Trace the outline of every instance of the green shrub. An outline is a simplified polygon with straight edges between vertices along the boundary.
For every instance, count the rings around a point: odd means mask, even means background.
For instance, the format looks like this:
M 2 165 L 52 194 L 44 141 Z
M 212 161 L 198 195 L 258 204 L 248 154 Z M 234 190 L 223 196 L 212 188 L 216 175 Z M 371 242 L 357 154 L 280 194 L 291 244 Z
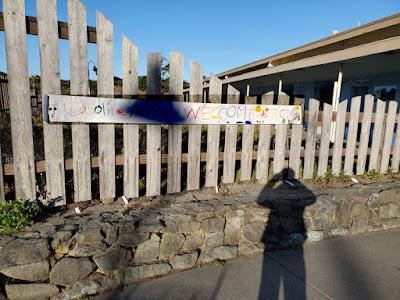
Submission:
M 25 201 L 11 200 L 8 200 L 0 202 L 0 234 L 5 234 L 14 231 L 20 230 L 26 226 L 32 225 L 39 212 L 39 207 L 36 202 Z

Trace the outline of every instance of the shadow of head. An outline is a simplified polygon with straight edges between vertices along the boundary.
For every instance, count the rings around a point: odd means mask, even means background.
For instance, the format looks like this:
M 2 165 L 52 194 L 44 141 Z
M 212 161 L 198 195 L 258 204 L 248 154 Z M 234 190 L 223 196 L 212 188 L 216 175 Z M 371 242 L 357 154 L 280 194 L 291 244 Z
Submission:
M 280 173 L 276 174 L 261 191 L 257 199 L 258 204 L 269 208 L 268 221 L 262 240 L 265 245 L 265 250 L 290 247 L 302 244 L 306 238 L 306 228 L 303 214 L 305 207 L 314 204 L 317 199 L 311 190 L 310 190 L 299 181 L 295 179 L 286 179 L 289 178 L 294 178 L 294 173 L 292 169 L 285 169 Z
M 129 114 L 131 118 L 135 118 L 147 121 L 147 122 L 155 124 L 175 124 L 180 123 L 186 119 L 184 114 L 177 103 L 169 100 L 162 101 L 158 100 L 138 100 L 136 101 L 131 101 L 124 107 L 124 111 L 125 111 Z

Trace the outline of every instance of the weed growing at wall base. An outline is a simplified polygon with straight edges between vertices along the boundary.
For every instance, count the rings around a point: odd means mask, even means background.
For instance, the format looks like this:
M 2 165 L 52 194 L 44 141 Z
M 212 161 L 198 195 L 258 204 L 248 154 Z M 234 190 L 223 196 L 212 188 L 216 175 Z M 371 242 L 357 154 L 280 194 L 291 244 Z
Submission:
M 38 215 L 40 209 L 36 202 L 25 201 L 11 200 L 7 200 L 0 203 L 0 234 L 5 234 L 13 231 L 17 231 L 27 226 L 32 225 L 34 221 Z

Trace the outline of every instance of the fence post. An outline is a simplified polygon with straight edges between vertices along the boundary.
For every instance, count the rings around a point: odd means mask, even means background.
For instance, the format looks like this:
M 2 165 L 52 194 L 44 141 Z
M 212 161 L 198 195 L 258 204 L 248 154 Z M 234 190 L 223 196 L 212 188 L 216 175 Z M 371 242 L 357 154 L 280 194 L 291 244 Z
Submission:
M 268 181 L 269 171 L 270 150 L 271 138 L 272 125 L 260 125 L 258 148 L 257 154 L 256 169 L 256 178 L 259 183 L 264 184 Z M 274 92 L 270 92 L 262 95 L 262 105 L 271 105 L 273 102 Z
M 354 161 L 355 152 L 356 148 L 357 137 L 359 117 L 361 97 L 354 97 L 351 102 L 350 117 L 346 147 L 344 166 L 344 171 L 345 175 L 353 175 Z
M 286 141 L 288 125 L 275 125 L 276 130 L 275 139 L 275 144 L 273 162 L 273 174 L 280 177 L 288 174 L 281 174 L 285 167 Z M 283 93 L 278 95 L 278 105 L 289 105 L 289 96 Z
M 368 170 L 372 170 L 379 171 L 379 162 L 380 152 L 382 141 L 383 122 L 384 120 L 386 103 L 382 100 L 378 99 L 376 103 L 376 108 L 374 124 L 373 133 L 372 143 L 371 147 L 369 163 Z
M 344 132 L 346 117 L 347 103 L 347 99 L 338 104 L 336 119 L 336 125 L 334 145 L 333 151 L 332 164 L 332 173 L 337 176 L 339 175 L 341 170 L 342 164 L 343 148 Z
M 5 200 L 5 195 L 4 178 L 3 162 L 2 158 L 1 145 L 0 146 L 0 202 Z
M 89 86 L 87 68 L 87 33 L 86 8 L 79 0 L 68 0 L 68 29 L 70 48 L 70 95 L 89 95 Z M 89 125 L 85 124 L 72 124 L 72 141 L 73 163 L 74 199 L 75 202 L 91 200 L 92 196 L 91 191 L 91 173 L 90 150 L 90 140 Z
M 123 139 L 124 173 L 124 195 L 129 198 L 134 198 L 139 196 L 139 125 L 133 124 L 123 124 Z M 130 98 L 135 95 L 139 95 L 138 78 L 138 49 L 127 37 L 123 36 L 122 47 L 123 71 L 123 98 Z
M 213 187 L 218 185 L 218 178 L 219 156 L 220 127 L 220 125 L 207 125 L 207 145 L 206 176 L 205 187 Z M 209 103 L 221 103 L 222 82 L 219 78 L 212 74 L 210 78 L 210 82 Z
M 37 0 L 38 27 L 39 41 L 40 46 L 41 90 L 42 96 L 49 94 L 60 94 L 61 90 L 60 80 L 59 55 L 58 50 L 57 9 L 55 0 Z M 55 205 L 66 205 L 65 184 L 64 161 L 63 132 L 62 124 L 50 124 L 44 121 L 43 124 L 46 176 L 47 198 L 53 199 L 57 199 Z
M 314 175 L 315 156 L 316 138 L 317 125 L 319 108 L 319 101 L 315 99 L 309 99 L 309 109 L 307 127 L 306 139 L 304 159 L 304 168 L 303 179 L 312 179 Z
M 330 139 L 332 119 L 332 115 L 333 109 L 332 105 L 324 102 L 323 107 L 322 124 L 321 139 L 319 151 L 318 164 L 318 176 L 323 176 L 327 173 L 328 165 L 329 153 Z
M 147 149 L 146 154 L 147 159 L 146 172 L 146 196 L 155 196 L 160 194 L 161 166 L 161 125 L 147 125 L 146 140 L 146 145 Z M 152 97 L 161 95 L 161 70 L 162 56 L 160 52 L 155 53 L 148 53 L 147 60 L 147 96 Z
M 391 167 L 394 173 L 396 173 L 399 171 L 400 155 L 400 117 L 398 113 L 396 116 L 396 130 L 395 143 L 393 148 L 393 152 L 391 164 Z
M 289 168 L 291 171 L 288 176 L 293 176 L 292 180 L 293 179 L 298 179 L 300 170 L 299 169 L 301 160 L 300 159 L 301 153 L 301 149 L 303 130 L 303 124 L 298 125 L 292 125 L 290 141 L 289 164 Z M 295 98 L 294 104 L 299 106 L 301 109 L 302 116 L 304 115 L 303 107 L 304 99 L 299 98 Z M 302 117 L 302 121 L 305 118 Z
M 114 60 L 113 53 L 113 24 L 107 19 L 101 13 L 97 12 L 96 15 L 96 30 L 97 52 L 98 74 L 98 82 L 97 93 L 99 97 L 113 97 L 114 93 L 114 81 L 113 64 Z M 98 142 L 99 164 L 99 181 L 100 199 L 108 203 L 113 201 L 115 197 L 115 129 L 114 124 L 98 124 Z
M 182 137 L 182 125 L 170 125 L 168 131 L 168 155 L 167 178 L 167 193 L 177 193 L 181 191 L 181 177 Z M 173 99 L 177 101 L 183 101 L 183 55 L 177 52 L 171 52 L 170 56 L 169 83 L 169 95 L 173 96 Z
M 188 125 L 188 144 L 187 181 L 187 190 L 194 190 L 199 189 L 200 183 L 200 167 L 201 137 L 202 125 Z M 192 60 L 190 67 L 190 90 L 189 90 L 191 102 L 202 102 L 203 94 L 203 70 L 200 65 L 196 62 Z
M 36 199 L 35 169 L 31 111 L 30 92 L 27 49 L 26 44 L 26 29 L 24 0 L 3 0 L 3 7 L 7 64 L 8 80 L 9 86 L 10 112 L 14 169 L 16 199 Z
M 371 95 L 366 95 L 364 101 L 364 107 L 363 114 L 361 131 L 360 136 L 360 142 L 357 155 L 357 160 L 356 175 L 362 175 L 365 170 L 366 162 L 368 151 L 368 147 L 370 136 L 372 113 L 374 102 L 374 97 Z
M 397 101 L 390 101 L 388 107 L 388 112 L 386 122 L 386 126 L 385 130 L 384 141 L 382 151 L 381 161 L 380 168 L 380 173 L 383 174 L 387 172 L 388 171 L 389 163 L 391 152 L 391 148 L 392 144 L 394 127 L 395 123 L 395 120 L 397 112 L 397 108 L 398 104 Z
M 242 142 L 241 160 L 240 171 L 240 181 L 250 181 L 252 174 L 252 159 L 253 153 L 254 139 L 255 125 L 243 125 Z M 245 96 L 245 104 L 256 104 L 257 97 Z
M 224 160 L 223 161 L 223 177 L 222 181 L 226 184 L 229 183 L 233 183 L 235 180 L 236 153 L 237 141 L 237 130 L 238 126 L 236 124 L 232 125 L 226 125 L 225 130 Z M 238 104 L 240 99 L 240 92 L 230 85 L 228 85 L 227 90 L 227 104 Z

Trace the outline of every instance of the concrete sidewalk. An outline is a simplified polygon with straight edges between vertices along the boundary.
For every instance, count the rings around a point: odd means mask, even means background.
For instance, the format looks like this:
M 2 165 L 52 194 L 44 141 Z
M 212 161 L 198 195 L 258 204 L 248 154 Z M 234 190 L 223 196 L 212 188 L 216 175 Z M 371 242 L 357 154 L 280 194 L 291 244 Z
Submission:
M 158 279 L 126 287 L 122 290 L 99 296 L 95 299 L 212 299 L 352 299 L 400 299 L 400 229 L 397 230 L 345 237 L 333 240 L 327 240 L 305 244 L 302 249 L 271 252 L 267 256 L 262 255 L 237 259 L 221 264 L 216 264 L 195 269 Z

